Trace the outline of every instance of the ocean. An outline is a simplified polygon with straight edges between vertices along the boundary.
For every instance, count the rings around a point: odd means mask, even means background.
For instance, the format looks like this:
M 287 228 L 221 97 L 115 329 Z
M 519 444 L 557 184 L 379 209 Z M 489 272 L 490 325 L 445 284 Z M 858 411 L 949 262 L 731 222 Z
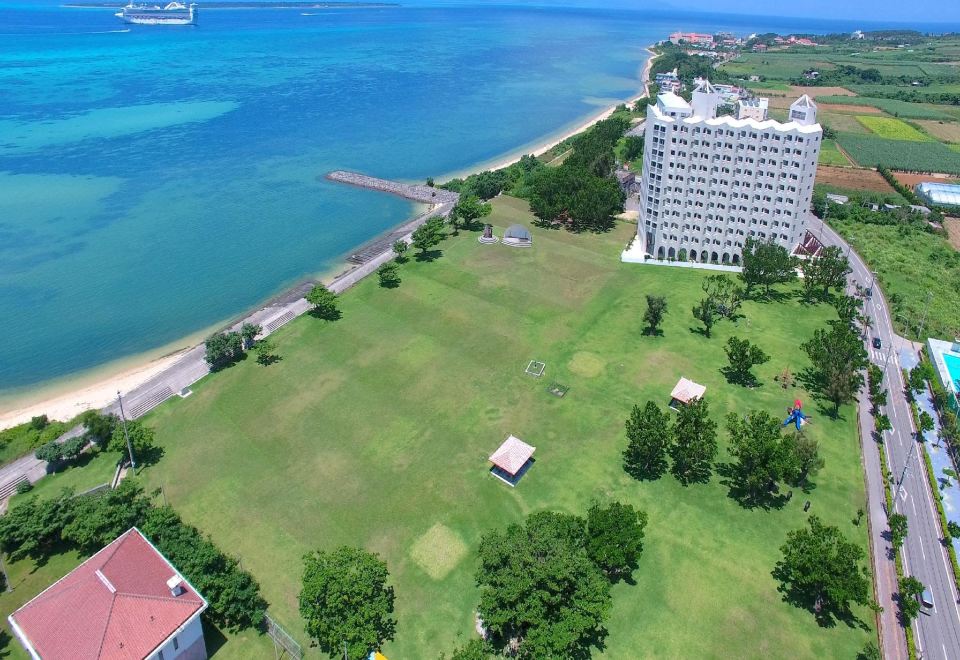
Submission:
M 233 317 L 306 277 L 337 269 L 349 250 L 410 217 L 414 210 L 405 200 L 325 182 L 321 176 L 331 169 L 350 169 L 390 178 L 417 180 L 465 170 L 543 140 L 638 92 L 646 46 L 676 29 L 729 29 L 736 32 L 853 29 L 857 24 L 617 10 L 540 9 L 516 7 L 399 7 L 322 10 L 202 10 L 197 27 L 124 26 L 106 9 L 79 9 L 0 4 L 0 298 L 5 340 L 0 343 L 0 404 L 53 381 L 162 347 Z

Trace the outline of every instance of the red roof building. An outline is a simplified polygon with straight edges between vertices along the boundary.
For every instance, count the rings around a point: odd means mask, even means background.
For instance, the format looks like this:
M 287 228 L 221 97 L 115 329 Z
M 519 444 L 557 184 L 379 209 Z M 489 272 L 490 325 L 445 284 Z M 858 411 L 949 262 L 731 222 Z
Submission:
M 207 608 L 207 602 L 151 543 L 133 527 L 8 617 L 9 622 L 20 641 L 33 658 L 46 660 L 99 659 L 203 660 L 207 657 L 199 615 Z

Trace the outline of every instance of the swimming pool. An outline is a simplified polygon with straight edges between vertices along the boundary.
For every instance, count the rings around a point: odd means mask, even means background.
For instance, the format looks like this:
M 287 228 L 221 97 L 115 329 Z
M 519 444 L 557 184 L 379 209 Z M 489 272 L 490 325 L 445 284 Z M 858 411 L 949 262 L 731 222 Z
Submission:
M 954 392 L 960 392 L 960 355 L 952 353 L 943 353 L 943 359 L 949 375 L 954 387 Z

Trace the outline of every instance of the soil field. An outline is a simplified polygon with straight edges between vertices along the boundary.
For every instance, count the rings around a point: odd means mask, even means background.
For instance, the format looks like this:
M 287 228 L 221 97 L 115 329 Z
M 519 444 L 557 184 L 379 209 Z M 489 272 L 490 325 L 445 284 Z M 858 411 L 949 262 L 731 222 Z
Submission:
M 825 166 L 821 165 L 817 170 L 816 183 L 826 184 L 849 189 L 869 190 L 886 193 L 895 192 L 879 173 L 873 170 Z
M 960 252 L 960 218 L 949 218 L 944 221 L 944 226 L 948 233 L 950 244 Z
M 763 90 L 757 90 L 758 95 L 763 96 L 769 96 L 769 107 L 774 108 L 787 108 L 798 98 L 803 94 L 807 94 L 812 98 L 818 95 L 854 96 L 854 93 L 842 87 L 813 87 L 791 86 L 789 91 L 783 92 L 770 93 Z M 857 108 L 855 111 L 863 114 L 862 108 Z M 831 111 L 834 107 L 835 106 L 831 106 Z
M 855 114 L 845 114 L 821 111 L 818 114 L 818 121 L 822 124 L 831 128 L 835 131 L 849 132 L 866 134 L 869 133 L 868 129 L 858 120 Z M 857 113 L 862 115 L 865 113 Z
M 953 143 L 960 143 L 960 123 L 954 122 L 947 122 L 935 120 L 915 120 L 914 123 L 918 125 L 925 131 L 932 136 L 940 140 Z
M 844 112 L 849 113 L 862 114 L 882 114 L 882 111 L 878 108 L 870 106 L 861 106 L 846 104 L 820 103 L 819 107 L 830 112 L 840 113 Z
M 947 174 L 920 174 L 900 172 L 894 172 L 895 178 L 901 183 L 912 188 L 919 183 L 932 180 L 941 183 L 955 183 L 960 182 L 957 178 Z

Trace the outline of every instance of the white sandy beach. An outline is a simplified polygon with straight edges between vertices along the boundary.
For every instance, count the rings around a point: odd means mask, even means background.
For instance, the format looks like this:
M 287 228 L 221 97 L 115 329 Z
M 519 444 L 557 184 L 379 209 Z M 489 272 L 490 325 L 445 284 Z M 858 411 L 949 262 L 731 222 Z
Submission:
M 185 349 L 159 358 L 146 357 L 144 361 L 139 361 L 135 358 L 112 371 L 109 367 L 97 370 L 87 380 L 81 375 L 76 381 L 76 388 L 66 392 L 54 394 L 39 392 L 39 401 L 24 403 L 22 398 L 16 398 L 12 404 L 0 402 L 0 430 L 29 421 L 31 417 L 46 414 L 51 420 L 67 420 L 86 410 L 103 407 L 116 398 L 117 391 L 124 393 L 134 389 L 174 363 Z M 617 106 L 612 105 L 595 116 L 558 136 L 554 136 L 535 146 L 512 154 L 492 163 L 486 163 L 471 169 L 460 176 L 485 170 L 501 169 L 515 163 L 525 154 L 541 155 L 565 140 L 584 131 L 597 122 L 610 117 Z M 646 61 L 641 77 L 644 92 L 626 102 L 631 103 L 645 96 L 654 55 L 651 49 L 646 49 L 650 56 Z

